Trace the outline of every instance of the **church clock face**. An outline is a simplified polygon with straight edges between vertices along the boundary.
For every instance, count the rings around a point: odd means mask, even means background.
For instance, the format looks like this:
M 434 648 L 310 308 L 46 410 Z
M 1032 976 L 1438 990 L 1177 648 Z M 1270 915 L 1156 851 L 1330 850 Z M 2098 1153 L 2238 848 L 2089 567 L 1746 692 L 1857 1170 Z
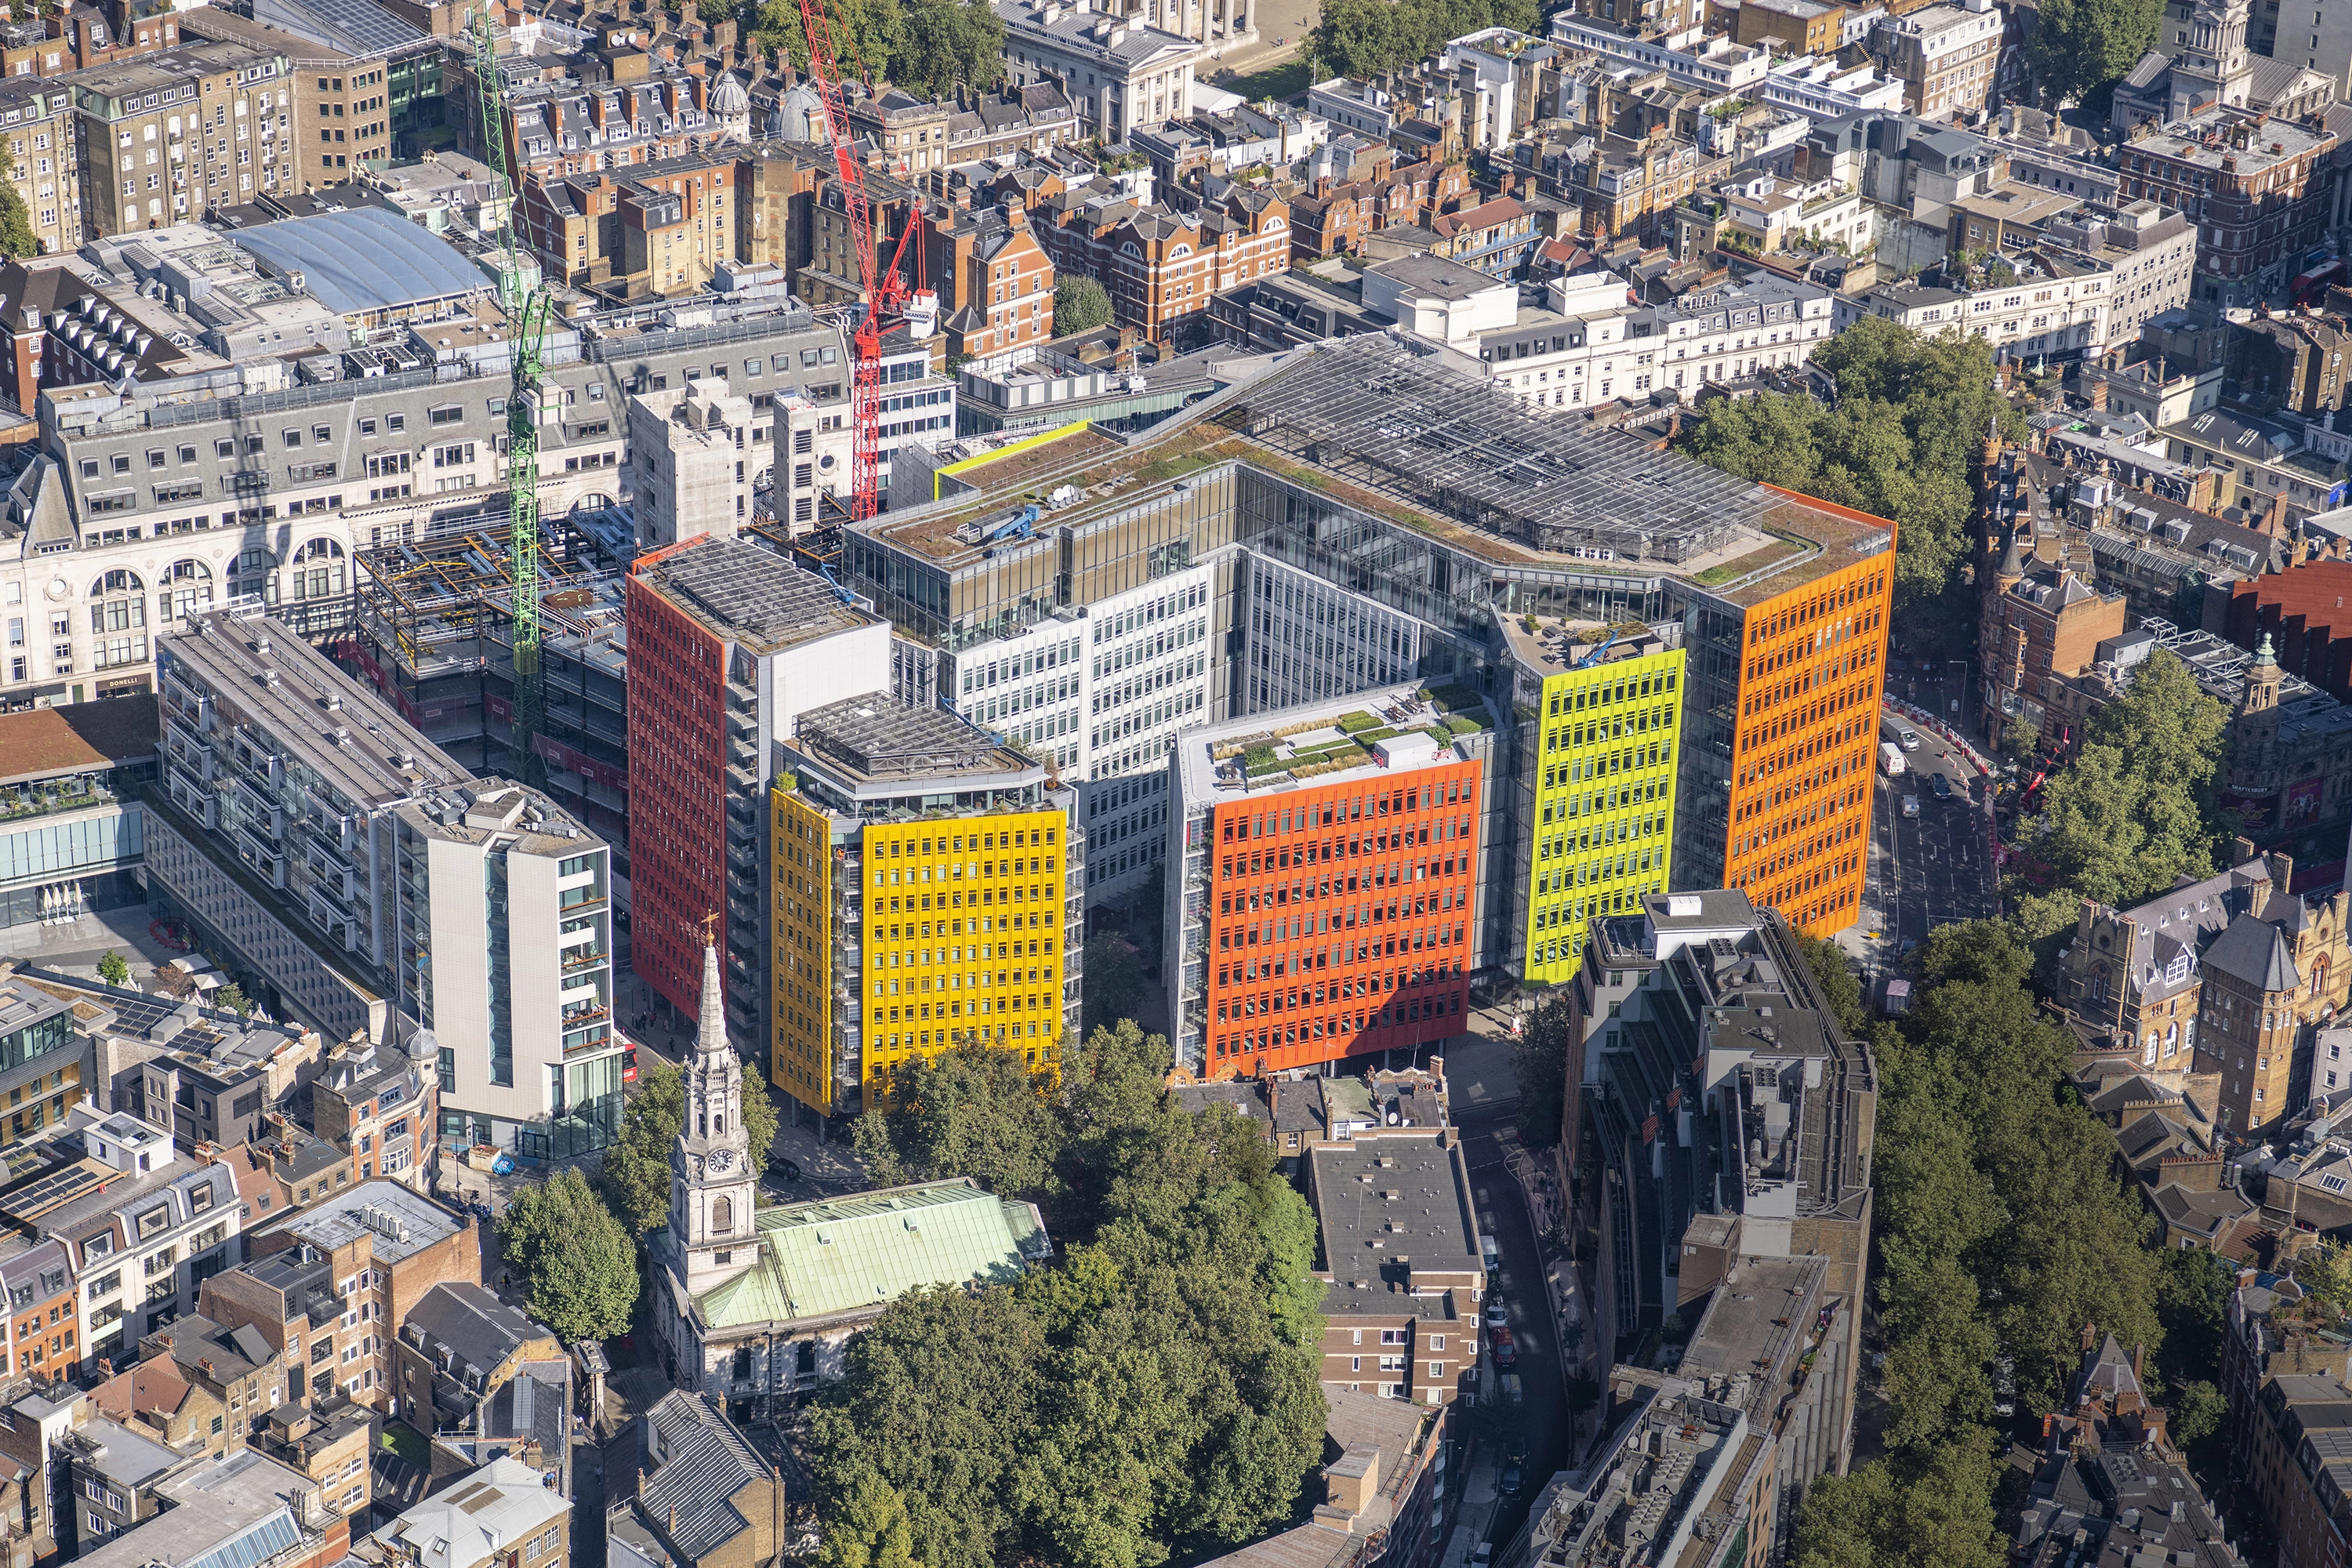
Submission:
M 723 1173 L 731 1167 L 732 1156 L 731 1152 L 723 1149 L 711 1152 L 707 1158 L 708 1169 L 713 1173 Z

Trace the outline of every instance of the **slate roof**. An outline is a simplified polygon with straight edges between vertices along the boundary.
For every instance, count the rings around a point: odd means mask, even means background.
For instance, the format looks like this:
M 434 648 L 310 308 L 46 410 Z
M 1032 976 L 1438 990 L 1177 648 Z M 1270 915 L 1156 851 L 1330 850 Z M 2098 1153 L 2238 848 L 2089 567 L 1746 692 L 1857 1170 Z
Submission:
M 564 1450 L 566 1414 L 570 1407 L 572 1363 L 567 1359 L 525 1362 L 515 1375 L 496 1390 L 479 1421 L 483 1438 L 515 1438 L 536 1444 L 547 1456 L 560 1456 Z
M 649 1428 L 652 1468 L 644 1483 L 643 1502 L 647 1519 L 662 1523 L 677 1551 L 699 1560 L 748 1529 L 750 1523 L 731 1500 L 751 1484 L 768 1479 L 770 1470 L 744 1436 L 710 1401 L 684 1392 L 673 1392 L 649 1409 L 644 1418 Z
M 818 1318 L 877 1307 L 915 1288 L 972 1281 L 1008 1281 L 1052 1249 L 1038 1212 L 1032 1205 L 998 1199 L 968 1180 L 961 1178 L 761 1210 L 756 1217 L 761 1259 L 751 1269 L 705 1292 L 697 1302 L 705 1322 L 713 1328 Z
M 488 1374 L 530 1340 L 546 1336 L 547 1331 L 483 1287 L 465 1282 L 446 1282 L 436 1285 L 419 1300 L 402 1326 L 404 1332 L 413 1327 L 430 1342 L 447 1347 L 457 1360 Z
M 2299 983 L 2291 946 L 2284 933 L 2274 923 L 2244 914 L 2234 920 L 2205 952 L 2204 968 L 2233 976 L 2265 993 L 2292 991 Z

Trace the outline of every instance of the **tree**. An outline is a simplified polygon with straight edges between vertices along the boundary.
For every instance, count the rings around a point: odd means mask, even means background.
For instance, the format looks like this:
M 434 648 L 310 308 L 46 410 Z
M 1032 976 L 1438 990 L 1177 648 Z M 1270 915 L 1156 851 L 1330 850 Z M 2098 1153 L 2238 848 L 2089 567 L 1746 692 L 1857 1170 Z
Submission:
M 1811 360 L 1836 380 L 1836 405 L 1825 406 L 1806 394 L 1771 395 L 1711 404 L 1691 426 L 1684 442 L 1689 454 L 1720 469 L 1887 518 L 1900 524 L 1896 563 L 1898 609 L 1909 635 L 1927 639 L 1947 630 L 1964 635 L 1969 595 L 1953 592 L 1975 502 L 1973 475 L 1989 428 L 2013 439 L 2023 436 L 2023 419 L 1998 392 L 1992 352 L 1984 340 L 1950 331 L 1928 337 L 1878 318 L 1864 318 L 1822 344 Z
M 2043 93 L 2055 101 L 2083 100 L 2122 77 L 2157 40 L 2161 13 L 2161 0 L 2045 0 L 2026 46 L 2028 61 Z
M 2031 717 L 2021 714 L 2009 720 L 2004 728 L 2001 744 L 2002 750 L 2021 763 L 2030 763 L 2037 756 L 2041 740 L 2040 727 Z
M 2294 1276 L 2315 1301 L 2338 1314 L 2352 1311 L 2352 1247 L 2338 1242 L 2322 1241 L 2294 1265 Z
M 2204 694 L 2179 658 L 2160 650 L 2142 665 L 2123 698 L 2096 715 L 2082 750 L 2044 785 L 2036 850 L 2059 883 L 2075 895 L 2122 908 L 2134 905 L 2186 878 L 2210 874 L 2216 843 L 2231 825 L 2220 805 L 2219 785 L 2228 716 L 2219 700 Z
M 1513 1043 L 1512 1064 L 1519 1097 L 1517 1121 L 1522 1142 L 1531 1149 L 1549 1148 L 1562 1139 L 1568 1060 L 1574 1020 L 1569 999 L 1565 994 L 1547 998 L 1528 1019 L 1520 1038 Z
M 211 1004 L 215 1008 L 235 1012 L 241 1017 L 248 1017 L 253 1010 L 253 1004 L 237 982 L 229 982 L 220 986 L 214 994 Z
M 1055 290 L 1053 331 L 1057 337 L 1093 331 L 1110 324 L 1114 319 L 1113 304 L 1100 281 L 1089 276 L 1076 275 L 1058 278 Z
M 101 957 L 97 965 L 97 976 L 109 986 L 121 987 L 128 983 L 131 973 L 129 963 L 117 951 L 110 949 Z
M 34 234 L 26 204 L 13 184 L 0 181 L 0 257 L 16 259 L 39 256 L 40 245 Z
M 2227 1412 L 2226 1402 L 2211 1382 L 2199 1380 L 2179 1390 L 2170 1415 L 2169 1430 L 2175 1442 L 2184 1449 L 2197 1448 L 2219 1432 Z
M 670 1160 L 675 1142 L 684 1125 L 683 1068 L 662 1062 L 643 1072 L 637 1092 L 625 1104 L 618 1137 L 606 1152 L 598 1183 L 612 1213 L 635 1236 L 666 1224 L 670 1190 Z M 745 1071 L 741 1110 L 746 1143 L 755 1166 L 763 1166 L 773 1145 L 780 1119 L 773 1102 L 755 1073 Z
M 640 1284 L 635 1244 L 629 1233 L 597 1197 L 577 1169 L 565 1169 L 541 1184 L 519 1189 L 497 1226 L 507 1260 L 529 1280 L 530 1313 L 569 1343 L 609 1338 L 626 1330 Z
M 1084 1026 L 1087 1032 L 1115 1025 L 1118 1020 L 1132 1018 L 1143 999 L 1145 984 L 1139 954 L 1122 934 L 1104 929 L 1087 936 L 1083 952 L 1085 983 L 1083 1010 Z
M 913 1092 L 860 1123 L 861 1150 L 922 1173 L 1029 1182 L 1042 1194 L 1063 1253 L 1010 1287 L 915 1293 L 889 1305 L 873 1331 L 853 1341 L 845 1377 L 821 1395 L 815 1430 L 818 1510 L 834 1563 L 857 1568 L 913 1561 L 928 1568 L 988 1568 L 1005 1561 L 1047 1561 L 1080 1568 L 1135 1568 L 1215 1553 L 1290 1518 L 1302 1483 L 1319 1457 L 1326 1410 L 1318 1378 L 1322 1332 L 1314 1220 L 1302 1197 L 1276 1173 L 1274 1151 L 1256 1127 L 1224 1105 L 1188 1115 L 1165 1090 L 1168 1043 L 1125 1020 L 1066 1050 L 1050 1087 L 1007 1073 L 1002 1062 L 950 1052 L 933 1070 L 907 1078 Z M 1021 1106 L 1006 1123 L 984 1095 Z M 1024 1151 L 1013 1177 L 1003 1144 Z
M 1996 1568 L 2005 1560 L 1990 1500 L 1994 1476 L 1991 1434 L 1971 1427 L 1925 1457 L 1875 1460 L 1843 1477 L 1822 1475 L 1811 1483 L 1799 1507 L 1790 1557 L 1794 1568 Z
M 1536 0 L 1325 0 L 1318 24 L 1307 39 L 1307 53 L 1323 71 L 1360 77 L 1411 65 L 1436 53 L 1450 39 L 1491 26 L 1506 26 L 1520 31 L 1533 31 L 1541 18 Z
M 2219 1380 L 2226 1325 L 2227 1303 L 2236 1283 L 2235 1269 L 2215 1254 L 2201 1248 L 2168 1248 L 2159 1254 L 2156 1280 L 2156 1309 L 2165 1334 L 2157 1363 L 2167 1382 L 2177 1387 Z
M 908 90 L 937 100 L 951 98 L 960 83 L 983 89 L 995 87 L 1003 76 L 1004 26 L 987 0 L 904 0 L 901 15 L 901 35 L 888 67 L 890 79 Z
M 1051 1078 L 1032 1072 L 1020 1051 L 974 1042 L 951 1047 L 939 1056 L 903 1063 L 894 1071 L 887 1098 L 869 1107 L 853 1126 L 854 1144 L 875 1181 L 885 1186 L 960 1173 L 1006 1197 L 1038 1197 L 1045 1193 L 1058 1143 L 1054 1110 L 1046 1097 Z
M 846 77 L 881 81 L 888 79 L 890 64 L 904 42 L 904 23 L 899 0 L 822 0 L 840 68 Z M 805 71 L 810 62 L 799 0 L 760 0 L 751 23 L 752 37 L 768 48 L 784 47 L 795 69 Z
M 1797 949 L 1806 961 L 1808 970 L 1834 1017 L 1848 1033 L 1857 1035 L 1867 1033 L 1869 1025 L 1861 982 L 1849 966 L 1844 952 L 1833 940 L 1792 931 Z

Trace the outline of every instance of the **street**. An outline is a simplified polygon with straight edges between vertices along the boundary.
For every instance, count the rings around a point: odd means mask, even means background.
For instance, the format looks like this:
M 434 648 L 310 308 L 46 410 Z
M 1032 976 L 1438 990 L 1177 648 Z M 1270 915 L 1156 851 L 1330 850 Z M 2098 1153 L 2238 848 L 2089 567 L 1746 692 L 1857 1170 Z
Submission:
M 1464 1507 L 1446 1557 L 1449 1563 L 1465 1559 L 1475 1543 L 1491 1539 L 1498 1550 L 1519 1531 L 1533 1497 L 1570 1456 L 1569 1426 L 1559 1348 L 1544 1297 L 1546 1289 L 1538 1243 L 1521 1192 L 1505 1164 L 1504 1142 L 1510 1135 L 1518 1101 L 1507 1039 L 1469 1037 L 1452 1041 L 1445 1062 L 1453 1121 L 1461 1129 L 1481 1231 L 1496 1237 L 1501 1258 L 1499 1279 L 1518 1354 L 1516 1368 L 1525 1397 L 1520 1431 L 1528 1448 L 1520 1494 L 1495 1500 L 1491 1518 L 1484 1518 L 1475 1478 L 1499 1464 L 1499 1454 L 1489 1449 L 1476 1454 L 1465 1470 Z M 1494 1387 L 1491 1362 L 1486 1369 L 1486 1387 Z
M 1853 930 L 1874 971 L 1892 972 L 1908 944 L 1923 942 L 1936 925 L 1982 918 L 1999 911 L 1998 880 L 1990 857 L 1988 785 L 1943 738 L 1919 729 L 1919 748 L 1905 754 L 1906 772 L 1892 778 L 1877 772 L 1874 837 L 1866 900 L 1877 921 L 1866 918 Z M 1891 716 L 1882 723 L 1882 739 L 1892 740 L 1905 722 Z M 1950 799 L 1937 798 L 1931 780 L 1941 775 L 1951 789 Z M 1916 796 L 1917 816 L 1905 816 L 1904 799 Z

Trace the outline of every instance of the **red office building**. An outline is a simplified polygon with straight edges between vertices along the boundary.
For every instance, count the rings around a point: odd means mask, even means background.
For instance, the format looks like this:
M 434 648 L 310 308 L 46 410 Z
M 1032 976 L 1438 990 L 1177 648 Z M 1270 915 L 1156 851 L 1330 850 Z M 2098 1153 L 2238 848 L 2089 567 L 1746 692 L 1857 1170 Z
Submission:
M 633 800 L 642 804 L 630 818 L 632 969 L 685 1020 L 698 1016 L 706 921 L 718 918 L 729 1035 L 748 1059 L 765 1059 L 769 963 L 764 820 L 772 742 L 789 737 L 797 714 L 838 700 L 880 690 L 888 683 L 888 624 L 844 604 L 825 580 L 755 544 L 703 536 L 641 558 L 625 584 L 629 670 L 628 752 Z

